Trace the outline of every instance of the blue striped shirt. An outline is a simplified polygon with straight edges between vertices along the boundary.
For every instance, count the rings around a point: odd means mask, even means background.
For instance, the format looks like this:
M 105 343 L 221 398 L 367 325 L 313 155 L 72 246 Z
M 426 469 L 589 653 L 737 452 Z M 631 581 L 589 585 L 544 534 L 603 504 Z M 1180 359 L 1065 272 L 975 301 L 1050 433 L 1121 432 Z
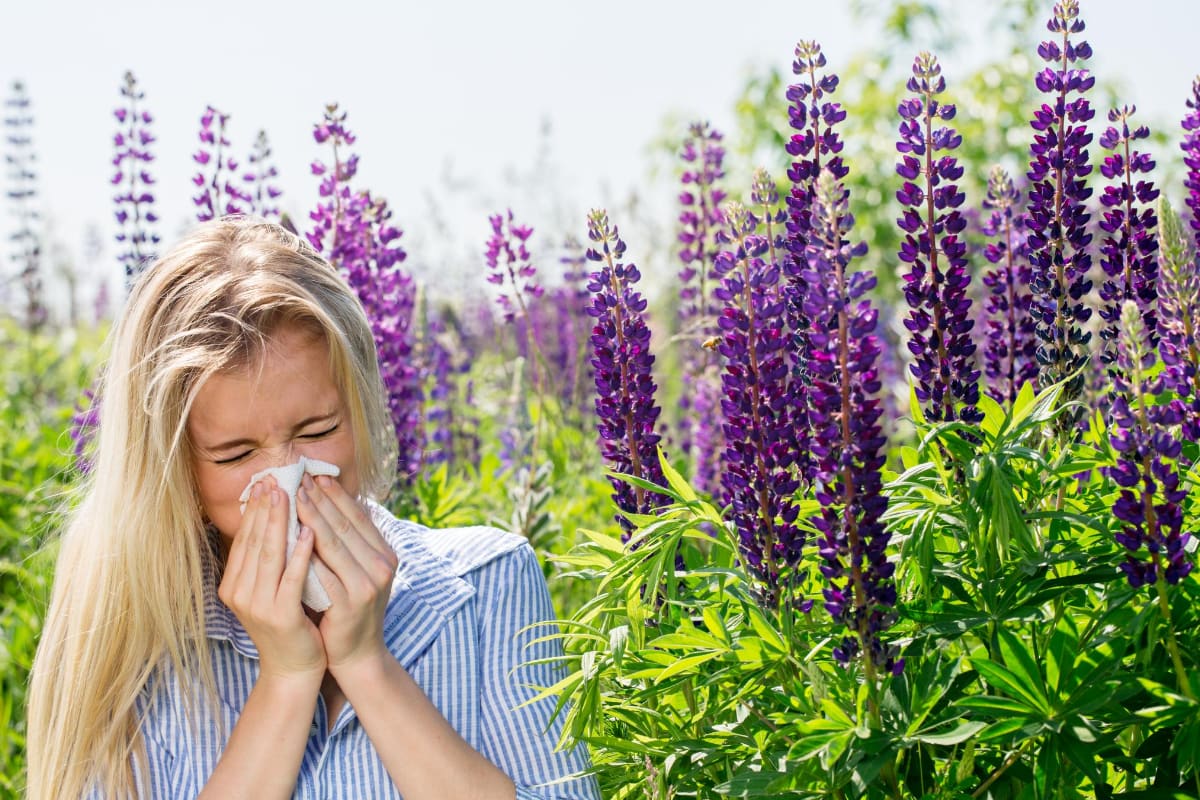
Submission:
M 553 685 L 562 675 L 555 665 L 519 665 L 562 654 L 558 641 L 531 643 L 548 630 L 521 631 L 529 624 L 555 618 L 544 578 L 532 549 L 522 537 L 484 526 L 433 531 L 395 518 L 379 505 L 371 504 L 375 521 L 401 561 L 392 589 L 383 630 L 386 646 L 460 735 L 515 782 L 517 800 L 599 800 L 594 776 L 582 775 L 590 769 L 585 748 L 554 752 L 562 721 L 549 722 L 555 703 L 552 697 L 518 709 L 541 686 Z M 214 716 L 196 680 L 181 680 L 166 668 L 155 690 L 144 692 L 141 729 L 148 756 L 149 774 L 137 776 L 152 798 L 194 798 L 209 780 L 260 670 L 256 648 L 235 615 L 219 600 L 211 584 L 206 596 L 206 622 L 220 702 L 219 714 Z M 320 696 L 292 798 L 331 800 L 370 798 L 401 798 L 349 702 L 334 721 L 327 720 L 324 700 Z M 189 692 L 201 717 L 193 728 L 185 712 L 184 695 Z

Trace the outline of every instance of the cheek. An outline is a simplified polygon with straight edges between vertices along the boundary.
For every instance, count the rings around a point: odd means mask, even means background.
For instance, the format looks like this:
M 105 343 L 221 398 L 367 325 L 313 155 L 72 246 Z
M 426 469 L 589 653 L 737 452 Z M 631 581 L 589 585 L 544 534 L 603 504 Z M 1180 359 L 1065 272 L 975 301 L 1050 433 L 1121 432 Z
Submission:
M 240 494 L 253 475 L 253 469 L 220 470 L 210 465 L 201 465 L 197 470 L 197 485 L 203 509 L 208 520 L 214 524 L 222 534 L 230 538 L 236 533 L 241 521 Z

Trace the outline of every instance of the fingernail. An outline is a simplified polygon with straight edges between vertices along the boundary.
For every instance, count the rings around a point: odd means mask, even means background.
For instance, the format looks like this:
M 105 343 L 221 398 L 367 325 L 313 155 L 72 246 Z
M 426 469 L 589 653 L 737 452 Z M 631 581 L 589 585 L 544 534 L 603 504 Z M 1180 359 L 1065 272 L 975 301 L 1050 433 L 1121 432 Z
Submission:
M 298 541 L 307 541 L 312 535 L 312 529 L 307 526 L 301 526 L 298 536 Z
M 280 491 L 277 489 L 272 489 L 270 495 L 270 502 L 271 506 L 277 506 L 279 501 Z
M 307 492 L 303 486 L 298 489 L 298 497 L 301 502 L 306 504 L 310 501 Z
M 252 499 L 256 499 L 260 497 L 262 490 L 261 484 L 257 483 L 252 488 L 251 495 Z
M 317 484 L 323 488 L 327 488 L 332 485 L 333 481 L 331 477 L 327 476 L 321 476 L 316 479 Z
M 306 473 L 302 478 L 302 485 L 309 489 L 313 488 L 313 481 L 311 477 Z

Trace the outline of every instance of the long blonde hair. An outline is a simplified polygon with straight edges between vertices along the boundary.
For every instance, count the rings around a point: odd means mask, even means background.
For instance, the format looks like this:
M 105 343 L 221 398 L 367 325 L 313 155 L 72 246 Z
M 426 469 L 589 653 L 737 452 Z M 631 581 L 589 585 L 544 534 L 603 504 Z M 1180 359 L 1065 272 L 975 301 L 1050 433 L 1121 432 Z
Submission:
M 218 555 L 206 530 L 192 472 L 192 451 L 186 432 L 187 416 L 200 386 L 214 373 L 254 362 L 272 331 L 285 324 L 298 324 L 323 335 L 329 348 L 333 377 L 343 394 L 355 435 L 357 467 L 364 496 L 384 497 L 394 476 L 396 446 L 379 373 L 373 337 L 360 303 L 336 271 L 297 236 L 259 218 L 228 218 L 200 226 L 142 274 L 110 339 L 111 352 L 98 391 L 101 411 L 93 467 L 63 531 L 51 602 L 32 671 L 28 720 L 28 799 L 77 798 L 94 786 L 112 798 L 135 793 L 131 758 L 144 759 L 136 700 L 166 659 L 179 675 L 196 676 L 214 703 L 215 684 L 204 626 L 204 575 L 219 573 Z

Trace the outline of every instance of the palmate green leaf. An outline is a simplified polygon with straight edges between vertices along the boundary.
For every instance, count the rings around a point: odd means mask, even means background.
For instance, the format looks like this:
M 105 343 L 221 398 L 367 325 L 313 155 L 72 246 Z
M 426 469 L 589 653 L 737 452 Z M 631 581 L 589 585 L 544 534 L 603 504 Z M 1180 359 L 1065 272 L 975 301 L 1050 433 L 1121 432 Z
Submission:
M 677 470 L 673 467 L 665 456 L 660 445 L 657 449 L 658 458 L 664 475 L 670 487 L 674 491 L 673 496 L 681 502 L 690 504 L 698 500 L 697 494 Z
M 961 744 L 975 735 L 986 727 L 987 723 L 978 721 L 958 720 L 952 727 L 932 732 L 916 734 L 909 738 L 922 743 L 932 745 L 951 746 Z
M 1000 629 L 997 635 L 1000 653 L 1009 671 L 1037 702 L 1038 706 L 1048 715 L 1053 712 L 1041 672 L 1025 640 L 1019 639 L 1006 629 Z M 978 660 L 972 658 L 972 663 L 977 666 Z
M 761 609 L 755 603 L 744 601 L 742 605 L 743 611 L 753 631 L 762 642 L 775 653 L 781 655 L 786 655 L 789 651 L 787 644 L 782 636 L 767 620 Z
M 971 656 L 970 660 L 971 666 L 986 680 L 989 685 L 1001 691 L 1024 706 L 1026 711 L 1042 718 L 1049 716 L 1050 709 L 1044 695 L 1040 695 L 1032 688 L 1025 685 L 1021 678 L 1000 664 L 984 657 Z
M 982 393 L 976 408 L 984 414 L 983 420 L 979 423 L 982 431 L 993 441 L 1002 429 L 1007 416 L 1003 407 L 987 394 Z

